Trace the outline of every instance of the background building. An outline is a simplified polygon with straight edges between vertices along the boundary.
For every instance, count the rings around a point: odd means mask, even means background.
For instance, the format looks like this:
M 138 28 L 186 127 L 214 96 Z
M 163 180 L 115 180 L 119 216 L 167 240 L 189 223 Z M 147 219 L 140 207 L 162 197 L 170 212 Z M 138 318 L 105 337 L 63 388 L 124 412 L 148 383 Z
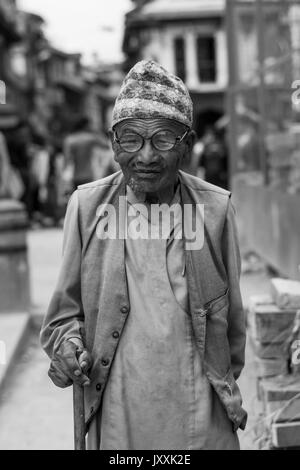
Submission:
M 20 86 L 17 81 L 13 71 L 11 53 L 13 46 L 21 40 L 22 29 L 20 26 L 19 18 L 15 0 L 0 0 L 0 79 L 5 83 L 6 91 L 6 104 L 2 104 L 0 108 L 0 129 L 11 127 L 16 124 L 18 111 L 16 103 L 20 102 Z
M 225 93 L 228 82 L 227 54 L 225 22 L 225 0 L 175 0 L 171 2 L 166 0 L 135 1 L 135 9 L 127 14 L 125 35 L 123 48 L 127 58 L 126 66 L 127 70 L 139 60 L 144 59 L 152 59 L 162 64 L 171 72 L 181 77 L 187 85 L 193 99 L 195 110 L 195 129 L 201 138 L 206 128 L 217 121 L 225 113 Z
M 228 0 L 228 48 L 230 76 L 228 91 L 229 115 L 229 133 L 231 169 L 231 184 L 240 218 L 240 232 L 250 249 L 256 252 L 278 271 L 292 278 L 300 279 L 300 154 L 299 150 L 300 136 L 300 107 L 298 99 L 293 99 L 294 83 L 299 78 L 300 50 L 300 13 L 298 0 L 273 1 L 265 0 L 250 1 Z M 243 110 L 246 116 L 257 115 L 257 123 L 242 123 L 239 115 L 238 110 Z
M 81 54 L 77 53 L 70 53 L 52 46 L 47 37 L 45 30 L 46 24 L 44 18 L 36 14 L 20 11 L 16 0 L 0 0 L 0 80 L 5 84 L 6 92 L 6 104 L 0 106 L 0 130 L 6 132 L 17 127 L 21 121 L 28 124 L 34 136 L 46 142 L 54 144 L 59 147 L 64 138 L 73 128 L 75 122 L 84 115 L 89 118 L 94 131 L 105 132 L 108 128 L 112 108 L 124 75 L 122 64 L 103 64 L 95 57 L 94 63 L 89 66 L 83 66 Z

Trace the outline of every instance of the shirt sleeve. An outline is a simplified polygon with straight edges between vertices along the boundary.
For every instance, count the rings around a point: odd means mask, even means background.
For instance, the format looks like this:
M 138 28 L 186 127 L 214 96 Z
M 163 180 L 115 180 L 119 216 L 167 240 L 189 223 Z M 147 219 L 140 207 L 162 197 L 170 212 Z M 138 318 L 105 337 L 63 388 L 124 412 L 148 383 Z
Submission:
M 78 215 L 79 211 L 78 194 L 77 190 L 70 200 L 66 215 L 64 229 L 63 256 L 62 264 L 57 285 L 48 309 L 41 332 L 41 344 L 44 349 L 50 358 L 54 356 L 62 343 L 68 339 L 76 338 L 84 342 L 84 315 L 81 297 L 81 260 L 82 242 L 80 233 Z
M 236 380 L 239 377 L 244 366 L 245 360 L 246 332 L 246 319 L 243 307 L 240 288 L 241 262 L 236 222 L 235 217 L 235 210 L 230 199 L 227 214 L 223 236 L 223 257 L 226 268 L 229 284 L 229 305 L 228 328 L 228 334 L 231 356 L 231 362 L 233 373 Z

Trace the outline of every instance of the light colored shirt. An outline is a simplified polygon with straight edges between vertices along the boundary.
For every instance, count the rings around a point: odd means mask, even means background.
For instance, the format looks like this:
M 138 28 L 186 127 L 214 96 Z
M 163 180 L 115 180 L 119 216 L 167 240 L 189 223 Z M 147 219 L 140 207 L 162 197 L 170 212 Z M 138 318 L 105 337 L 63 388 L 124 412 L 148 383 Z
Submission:
M 171 227 L 169 239 L 153 240 L 149 239 L 133 240 L 129 237 L 126 243 L 126 270 L 131 310 L 113 362 L 110 375 L 103 397 L 102 407 L 90 429 L 90 448 L 99 448 L 103 450 L 191 450 L 217 447 L 215 440 L 217 433 L 212 432 L 220 426 L 220 432 L 224 431 L 224 423 L 220 420 L 213 423 L 215 413 L 220 411 L 228 431 L 229 423 L 214 395 L 202 368 L 200 357 L 195 344 L 188 302 L 188 295 L 183 240 L 173 236 L 182 222 L 180 211 L 175 211 L 174 225 Z M 144 195 L 135 196 L 132 191 L 127 190 L 128 212 L 135 211 L 136 204 L 146 204 Z M 171 204 L 180 203 L 180 194 L 178 190 Z M 128 217 L 128 227 L 132 220 Z M 148 219 L 147 224 L 154 223 Z

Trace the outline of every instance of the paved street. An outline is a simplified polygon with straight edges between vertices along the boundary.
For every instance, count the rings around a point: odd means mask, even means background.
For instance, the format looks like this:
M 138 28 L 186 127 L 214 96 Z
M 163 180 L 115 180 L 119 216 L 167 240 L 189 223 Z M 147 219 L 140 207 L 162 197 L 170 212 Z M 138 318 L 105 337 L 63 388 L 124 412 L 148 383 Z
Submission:
M 0 400 L 0 450 L 65 450 L 72 449 L 72 399 L 71 390 L 57 390 L 50 382 L 47 375 L 48 360 L 38 346 L 38 332 L 34 331 L 32 335 L 30 342 L 27 346 L 26 350 L 21 356 Z
M 0 449 L 16 450 L 14 449 L 27 450 L 32 449 L 37 450 L 50 449 L 67 450 L 73 448 L 72 424 L 72 394 L 71 389 L 65 390 L 56 389 L 49 380 L 47 374 L 49 360 L 39 346 L 38 337 L 38 328 L 35 328 L 25 349 L 20 355 L 19 360 L 0 400 Z M 31 288 L 34 313 L 44 314 L 56 281 L 61 255 L 62 232 L 57 230 L 46 230 L 48 231 L 30 233 L 28 239 L 31 270 Z
M 13 373 L 0 400 L 0 449 L 72 449 L 73 444 L 72 429 L 72 398 L 70 389 L 62 391 L 55 388 L 47 377 L 47 370 L 49 361 L 38 345 L 38 330 L 33 328 L 30 340 L 16 365 Z M 55 284 L 59 265 L 61 252 L 62 233 L 58 230 L 29 233 L 32 295 L 34 312 L 42 315 L 45 311 Z M 250 413 L 249 427 L 246 433 L 241 433 L 242 449 L 253 449 L 253 441 L 252 428 L 257 407 L 254 399 L 255 393 L 254 367 L 252 358 L 251 349 L 248 344 L 247 353 L 247 364 L 240 382 L 245 401 L 245 406 Z M 268 277 L 263 273 L 244 275 L 242 281 L 242 290 L 245 304 L 251 295 L 267 292 L 268 288 Z

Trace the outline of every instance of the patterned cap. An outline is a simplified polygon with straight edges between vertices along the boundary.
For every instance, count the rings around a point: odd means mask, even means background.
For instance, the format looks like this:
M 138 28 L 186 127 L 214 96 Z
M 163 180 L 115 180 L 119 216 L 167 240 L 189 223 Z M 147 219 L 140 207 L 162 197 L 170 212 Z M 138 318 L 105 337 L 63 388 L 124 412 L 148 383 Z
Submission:
M 138 119 L 165 118 L 175 120 L 191 128 L 193 123 L 193 106 L 191 98 L 185 85 L 181 79 L 171 74 L 159 64 L 153 61 L 140 61 L 133 67 L 124 80 L 114 108 L 112 126 L 126 119 Z

